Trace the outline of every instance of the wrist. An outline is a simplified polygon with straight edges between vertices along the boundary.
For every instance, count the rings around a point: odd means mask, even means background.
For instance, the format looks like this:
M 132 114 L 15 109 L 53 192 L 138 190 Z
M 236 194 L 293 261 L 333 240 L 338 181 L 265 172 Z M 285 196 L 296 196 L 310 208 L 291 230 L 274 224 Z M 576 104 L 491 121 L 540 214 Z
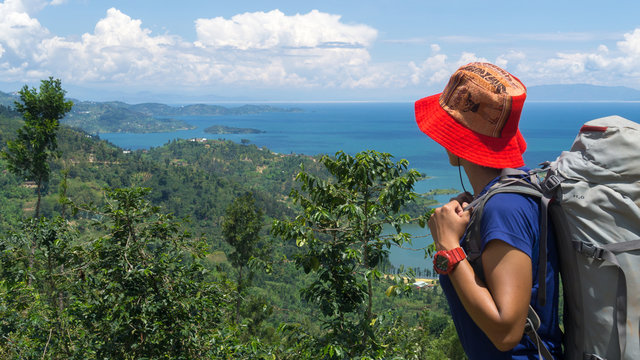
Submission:
M 460 247 L 460 242 L 458 237 L 453 237 L 449 238 L 445 237 L 441 238 L 436 241 L 436 251 L 449 251 L 454 249 Z
M 441 250 L 437 252 L 434 256 L 433 262 L 435 271 L 440 274 L 446 275 L 450 273 L 462 260 L 466 259 L 466 254 L 463 249 L 459 246 L 449 250 Z

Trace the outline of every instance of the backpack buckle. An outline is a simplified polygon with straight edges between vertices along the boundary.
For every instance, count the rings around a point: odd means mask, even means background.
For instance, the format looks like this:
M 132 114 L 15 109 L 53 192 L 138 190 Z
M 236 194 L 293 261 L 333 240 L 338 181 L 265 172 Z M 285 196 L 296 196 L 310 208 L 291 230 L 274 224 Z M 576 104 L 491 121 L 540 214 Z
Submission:
M 553 174 L 551 174 L 546 177 L 544 181 L 541 185 L 542 189 L 546 192 L 550 192 L 552 191 L 564 181 L 564 180 L 565 179 L 560 176 Z
M 574 243 L 574 248 L 581 254 L 587 257 L 597 260 L 604 260 L 603 256 L 605 251 L 605 249 L 595 246 L 591 244 L 588 244 L 581 242 Z

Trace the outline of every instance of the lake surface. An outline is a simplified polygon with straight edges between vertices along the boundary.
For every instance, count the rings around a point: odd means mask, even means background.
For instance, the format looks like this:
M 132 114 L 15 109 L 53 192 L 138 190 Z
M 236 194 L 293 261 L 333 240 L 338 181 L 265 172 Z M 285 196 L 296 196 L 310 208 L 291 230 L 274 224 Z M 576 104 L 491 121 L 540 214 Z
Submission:
M 414 190 L 418 192 L 426 192 L 432 189 L 445 188 L 461 189 L 457 168 L 450 166 L 444 150 L 419 130 L 415 122 L 412 103 L 323 103 L 301 104 L 276 104 L 275 106 L 286 108 L 291 107 L 301 108 L 304 112 L 286 113 L 268 113 L 233 116 L 190 116 L 178 118 L 196 126 L 196 129 L 166 133 L 136 134 L 100 134 L 100 137 L 126 149 L 140 149 L 160 146 L 174 139 L 183 139 L 196 137 L 229 139 L 238 142 L 245 139 L 258 146 L 264 146 L 277 153 L 322 154 L 333 154 L 340 150 L 353 154 L 365 150 L 373 150 L 391 153 L 398 160 L 402 158 L 409 160 L 411 167 L 431 177 L 419 183 Z M 554 160 L 561 151 L 569 149 L 581 125 L 588 120 L 611 115 L 618 115 L 640 123 L 640 102 L 530 102 L 525 105 L 521 118 L 520 128 L 528 144 L 524 157 L 528 167 L 534 167 L 545 160 Z M 423 252 L 392 248 L 390 259 L 392 264 L 426 268 L 431 267 Z M 204 133 L 204 129 L 213 125 L 258 129 L 266 132 L 261 134 L 221 135 Z M 408 230 L 417 237 L 412 247 L 421 249 L 431 242 L 427 236 L 427 230 L 415 226 Z M 447 201 L 448 195 L 437 200 Z

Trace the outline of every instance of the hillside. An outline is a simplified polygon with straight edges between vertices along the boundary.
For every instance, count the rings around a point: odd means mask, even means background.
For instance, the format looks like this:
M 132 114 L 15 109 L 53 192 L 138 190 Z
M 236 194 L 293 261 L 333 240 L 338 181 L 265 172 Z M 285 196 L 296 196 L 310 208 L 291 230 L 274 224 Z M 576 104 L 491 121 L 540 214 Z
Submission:
M 302 165 L 306 172 L 326 178 L 328 173 L 315 156 L 276 154 L 265 148 L 218 140 L 177 140 L 148 151 L 125 151 L 93 135 L 62 125 L 58 135 L 60 155 L 51 165 L 51 178 L 40 210 L 48 219 L 63 214 L 65 221 L 42 233 L 47 240 L 53 235 L 57 241 L 42 243 L 34 255 L 41 265 L 34 277 L 37 287 L 12 280 L 21 278 L 33 234 L 20 222 L 34 213 L 35 194 L 30 184 L 6 171 L 5 163 L 0 159 L 0 266 L 0 300 L 13 299 L 0 309 L 0 325 L 10 336 L 0 339 L 0 357 L 8 358 L 18 338 L 22 356 L 28 348 L 40 356 L 45 343 L 58 358 L 71 358 L 67 354 L 100 348 L 102 334 L 109 329 L 121 334 L 117 327 L 158 316 L 153 328 L 137 330 L 149 335 L 162 335 L 165 328 L 171 340 L 177 336 L 170 332 L 181 326 L 196 328 L 198 338 L 210 333 L 216 343 L 215 352 L 207 344 L 208 356 L 193 356 L 204 359 L 227 358 L 250 359 L 276 354 L 279 359 L 317 359 L 318 345 L 330 334 L 320 311 L 302 292 L 314 277 L 295 263 L 301 250 L 296 241 L 286 242 L 271 235 L 270 228 L 273 219 L 294 219 L 302 210 L 289 199 L 291 189 L 300 187 L 295 178 Z M 402 358 L 409 355 L 417 348 L 435 359 L 462 353 L 453 326 L 446 313 L 447 307 L 443 294 L 435 288 L 388 296 L 389 288 L 400 286 L 387 276 L 374 282 L 373 309 L 381 317 L 375 328 L 387 354 Z M 239 271 L 230 264 L 235 251 L 223 240 L 222 227 L 227 209 L 237 197 L 250 192 L 265 216 L 261 233 L 270 258 L 263 267 L 246 263 L 253 273 L 248 282 L 235 281 Z M 126 203 L 123 198 L 115 202 L 107 188 L 139 187 L 150 188 L 147 198 L 155 208 L 147 207 L 109 213 L 99 209 Z M 134 217 L 141 235 L 154 243 L 120 257 L 115 254 L 118 245 L 128 247 L 131 238 L 119 238 L 121 223 L 109 219 L 125 215 Z M 208 255 L 200 260 L 194 253 L 175 254 L 159 253 L 158 265 L 144 265 L 157 250 L 192 237 Z M 23 123 L 12 111 L 0 107 L 0 149 Z M 47 335 L 57 331 L 51 326 L 63 315 L 65 330 L 73 338 L 55 337 L 47 343 Z M 408 210 L 424 214 L 429 199 L 420 197 Z M 45 301 L 51 297 L 50 287 L 54 278 L 57 286 L 66 290 L 52 303 Z M 172 304 L 190 302 L 193 298 L 203 300 L 200 310 L 182 308 Z M 234 321 L 232 303 L 243 301 L 240 326 Z M 194 262 L 203 267 L 186 281 L 184 267 Z M 188 286 L 188 295 L 180 295 L 179 289 L 159 285 L 151 281 Z M 383 257 L 380 270 L 389 275 L 398 272 Z M 19 302 L 4 290 L 8 286 L 26 294 Z M 205 309 L 218 315 L 215 319 L 198 320 Z M 95 285 L 94 281 L 115 281 L 107 288 Z M 140 264 L 129 260 L 126 256 L 140 255 Z M 110 325 L 105 328 L 93 328 L 98 320 Z M 168 215 L 145 218 L 150 212 L 161 212 Z M 180 234 L 167 242 L 160 241 L 168 234 Z M 115 321 L 104 312 L 117 312 L 119 321 Z M 177 323 L 164 323 L 175 316 L 183 318 Z M 136 279 L 125 283 L 118 273 Z M 61 306 L 66 303 L 65 312 L 52 316 Z M 141 342 L 148 339 L 135 333 L 133 339 Z M 143 304 L 150 312 L 140 313 L 138 305 Z M 55 277 L 41 277 L 48 273 L 55 272 Z M 241 284 L 248 287 L 237 295 Z M 144 343 L 155 349 L 160 345 Z M 192 333 L 180 332 L 182 338 Z M 35 323 L 26 316 L 37 318 Z
M 124 103 L 109 103 L 119 106 L 141 113 L 151 116 L 206 116 L 229 115 L 243 115 L 270 112 L 302 112 L 297 108 L 282 108 L 265 105 L 247 105 L 231 108 L 216 105 L 200 104 L 196 104 L 180 106 L 172 106 L 156 103 L 145 103 L 133 105 L 129 105 Z
M 166 118 L 156 118 L 152 116 L 131 110 L 126 107 L 115 106 L 110 103 L 75 102 L 71 112 L 61 122 L 65 124 L 85 131 L 92 134 L 101 133 L 116 133 L 120 132 L 133 133 L 165 132 L 192 129 L 194 127 L 181 120 Z
M 183 120 L 174 118 L 184 116 L 208 116 L 231 115 L 243 115 L 267 112 L 297 112 L 302 110 L 294 108 L 281 108 L 264 105 L 246 105 L 230 108 L 216 105 L 200 104 L 181 106 L 172 106 L 156 103 L 129 104 L 122 102 L 103 102 L 81 101 L 72 99 L 74 105 L 71 111 L 61 122 L 72 127 L 78 128 L 91 134 L 124 132 L 131 133 L 171 132 L 181 130 L 193 129 L 194 127 Z M 0 105 L 11 107 L 18 98 L 15 94 L 0 93 Z

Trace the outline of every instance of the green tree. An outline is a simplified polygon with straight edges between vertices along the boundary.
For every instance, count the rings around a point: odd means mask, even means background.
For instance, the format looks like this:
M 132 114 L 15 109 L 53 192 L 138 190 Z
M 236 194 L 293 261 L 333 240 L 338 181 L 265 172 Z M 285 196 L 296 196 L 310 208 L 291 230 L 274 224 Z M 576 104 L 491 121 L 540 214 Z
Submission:
M 58 217 L 51 219 L 42 217 L 23 220 L 21 231 L 13 232 L 5 238 L 0 238 L 0 320 L 0 358 L 7 359 L 69 359 L 74 351 L 80 351 L 75 341 L 79 330 L 68 314 L 69 288 L 78 280 L 79 268 L 72 265 L 78 263 L 82 253 L 76 243 L 78 234 L 72 228 L 69 223 Z
M 403 205 L 414 199 L 413 185 L 421 175 L 416 170 L 408 170 L 408 162 L 404 159 L 394 163 L 390 154 L 373 151 L 365 151 L 351 156 L 339 151 L 335 157 L 323 156 L 321 160 L 332 177 L 327 181 L 301 170 L 297 177 L 302 189 L 292 191 L 291 196 L 302 208 L 303 212 L 292 221 L 274 221 L 273 232 L 287 240 L 294 241 L 303 252 L 296 256 L 296 263 L 306 271 L 318 273 L 313 282 L 302 291 L 303 296 L 307 301 L 318 304 L 330 330 L 325 343 L 325 352 L 331 356 L 342 358 L 379 350 L 373 329 L 377 316 L 372 312 L 373 282 L 383 277 L 378 267 L 387 256 L 392 243 L 400 244 L 411 239 L 409 234 L 401 232 L 401 226 L 413 220 L 407 215 L 399 213 Z M 395 229 L 395 234 L 387 236 L 382 234 L 386 225 Z M 425 217 L 419 221 L 424 226 Z
M 229 254 L 229 258 L 233 266 L 238 269 L 238 278 L 237 283 L 238 295 L 236 305 L 236 323 L 239 322 L 240 308 L 243 290 L 248 286 L 251 278 L 251 269 L 246 279 L 243 276 L 243 271 L 252 259 L 260 259 L 265 252 L 264 244 L 261 240 L 260 234 L 263 224 L 263 213 L 261 209 L 256 207 L 254 198 L 251 193 L 246 193 L 238 197 L 227 207 L 222 227 L 222 232 L 224 240 L 235 249 L 233 253 Z
M 17 130 L 17 139 L 7 141 L 7 149 L 1 153 L 7 161 L 8 169 L 14 173 L 36 182 L 37 200 L 35 211 L 35 217 L 39 217 L 41 196 L 43 188 L 48 182 L 50 172 L 49 159 L 56 155 L 57 145 L 57 133 L 59 126 L 59 122 L 72 107 L 74 103 L 65 100 L 64 96 L 66 92 L 62 89 L 60 80 L 51 77 L 47 80 L 42 80 L 39 90 L 25 86 L 19 91 L 20 102 L 15 101 L 15 109 L 24 117 L 24 126 Z
M 208 280 L 204 269 L 199 260 L 206 255 L 207 244 L 204 238 L 193 239 L 190 233 L 182 230 L 182 222 L 162 213 L 145 199 L 150 189 L 138 188 L 107 190 L 107 205 L 95 215 L 100 219 L 98 223 L 108 234 L 91 242 L 84 257 L 83 280 L 76 283 L 72 291 L 74 301 L 70 306 L 70 312 L 86 332 L 82 342 L 88 358 L 131 359 L 193 359 L 206 358 L 210 347 L 210 342 L 223 318 L 227 292 L 219 283 Z

